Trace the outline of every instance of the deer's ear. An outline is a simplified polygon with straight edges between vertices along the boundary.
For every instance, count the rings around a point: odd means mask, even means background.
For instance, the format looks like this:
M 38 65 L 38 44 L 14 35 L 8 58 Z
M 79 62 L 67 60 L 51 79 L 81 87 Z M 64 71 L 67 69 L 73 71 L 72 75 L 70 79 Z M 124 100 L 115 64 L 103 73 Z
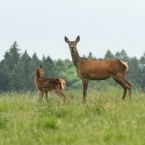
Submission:
M 70 42 L 69 41 L 69 39 L 65 36 L 64 38 L 66 43 Z
M 79 35 L 76 39 L 76 42 L 79 42 L 80 41 L 80 37 Z

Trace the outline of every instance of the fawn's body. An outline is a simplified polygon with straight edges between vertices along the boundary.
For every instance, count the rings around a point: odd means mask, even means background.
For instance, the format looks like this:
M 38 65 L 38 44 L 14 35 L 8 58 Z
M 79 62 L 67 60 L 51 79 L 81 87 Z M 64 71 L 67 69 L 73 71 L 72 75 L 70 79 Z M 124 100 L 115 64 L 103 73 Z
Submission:
M 64 103 L 65 103 L 66 99 L 65 95 L 63 94 L 63 90 L 65 83 L 65 81 L 61 78 L 45 78 L 40 76 L 43 75 L 45 72 L 42 67 L 41 64 L 39 68 L 38 66 L 36 69 L 34 80 L 36 87 L 39 90 L 40 94 L 40 98 L 42 100 L 45 92 L 46 99 L 48 102 L 48 91 L 53 91 L 57 94 L 62 98 Z

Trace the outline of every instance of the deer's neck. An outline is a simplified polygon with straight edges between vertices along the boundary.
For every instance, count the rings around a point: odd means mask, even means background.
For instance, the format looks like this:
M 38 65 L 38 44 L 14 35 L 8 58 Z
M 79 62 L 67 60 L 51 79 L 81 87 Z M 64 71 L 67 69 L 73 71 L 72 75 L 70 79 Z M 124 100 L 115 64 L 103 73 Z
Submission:
M 38 79 L 40 78 L 40 72 L 37 70 L 36 69 L 34 80 L 37 90 L 38 88 L 38 83 L 39 85 L 38 81 L 39 83 Z
M 38 70 L 36 70 L 35 75 L 35 81 L 41 77 L 41 76 Z
M 77 69 L 78 69 L 80 60 L 81 58 L 79 55 L 78 51 L 76 49 L 76 51 L 71 53 L 72 59 L 74 64 Z

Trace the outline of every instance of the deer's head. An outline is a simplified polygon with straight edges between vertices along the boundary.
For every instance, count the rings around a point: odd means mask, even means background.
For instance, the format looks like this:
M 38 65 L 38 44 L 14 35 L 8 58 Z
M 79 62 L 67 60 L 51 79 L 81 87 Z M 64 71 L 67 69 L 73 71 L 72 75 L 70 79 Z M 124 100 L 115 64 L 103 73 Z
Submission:
M 46 74 L 45 70 L 41 67 L 43 66 L 41 65 L 37 68 L 37 72 L 38 71 L 40 75 Z
M 69 40 L 65 35 L 65 39 L 64 37 L 66 43 L 68 43 L 71 53 L 75 52 L 76 50 L 76 46 L 77 44 L 80 40 L 80 36 L 77 37 L 75 41 L 69 41 Z

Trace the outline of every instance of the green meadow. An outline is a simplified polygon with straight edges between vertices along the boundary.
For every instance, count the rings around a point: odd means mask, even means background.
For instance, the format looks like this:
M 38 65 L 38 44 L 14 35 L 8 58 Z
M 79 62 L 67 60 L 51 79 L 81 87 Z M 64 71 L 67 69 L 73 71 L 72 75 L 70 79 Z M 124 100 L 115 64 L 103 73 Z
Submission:
M 62 99 L 54 93 L 49 93 L 49 103 L 46 102 L 45 97 L 42 102 L 38 102 L 39 95 L 37 91 L 23 91 L 17 92 L 13 91 L 9 92 L 1 92 L 0 95 L 0 145 L 68 145 L 145 145 L 145 94 L 139 90 L 132 90 L 132 98 L 133 99 L 129 100 L 128 93 L 125 100 L 121 100 L 121 98 L 124 90 L 120 87 L 110 87 L 107 89 L 98 91 L 94 89 L 88 89 L 87 97 L 87 101 L 84 105 L 82 102 L 82 90 L 68 89 L 65 90 L 64 93 L 67 97 L 67 103 L 65 104 L 62 103 Z

